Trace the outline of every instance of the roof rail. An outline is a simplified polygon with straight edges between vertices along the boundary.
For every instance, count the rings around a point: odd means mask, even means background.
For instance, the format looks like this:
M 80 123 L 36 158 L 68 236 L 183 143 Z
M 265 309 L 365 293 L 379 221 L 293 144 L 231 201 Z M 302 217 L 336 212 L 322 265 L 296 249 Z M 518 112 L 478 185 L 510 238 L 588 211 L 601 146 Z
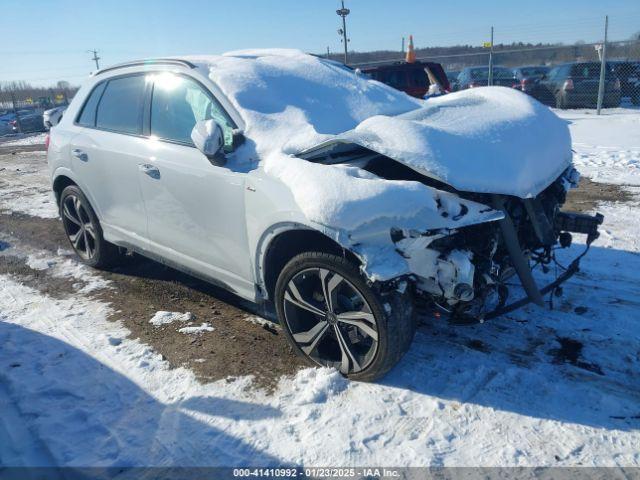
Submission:
M 92 75 L 96 76 L 102 74 L 106 72 L 118 69 L 136 66 L 153 65 L 168 65 L 185 66 L 192 69 L 197 67 L 196 65 L 188 61 L 179 59 L 173 59 L 159 58 L 157 59 L 151 59 L 127 62 L 119 64 L 114 65 L 106 68 L 101 69 L 97 71 Z

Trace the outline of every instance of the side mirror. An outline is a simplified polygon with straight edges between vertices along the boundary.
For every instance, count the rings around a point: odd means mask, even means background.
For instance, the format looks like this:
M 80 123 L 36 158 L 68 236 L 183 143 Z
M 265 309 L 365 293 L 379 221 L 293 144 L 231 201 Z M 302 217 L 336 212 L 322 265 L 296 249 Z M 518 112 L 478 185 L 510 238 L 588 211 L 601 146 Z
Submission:
M 214 166 L 225 166 L 226 160 L 224 149 L 224 135 L 221 126 L 215 120 L 211 120 L 198 121 L 192 130 L 191 134 L 191 138 L 195 145 L 209 160 Z

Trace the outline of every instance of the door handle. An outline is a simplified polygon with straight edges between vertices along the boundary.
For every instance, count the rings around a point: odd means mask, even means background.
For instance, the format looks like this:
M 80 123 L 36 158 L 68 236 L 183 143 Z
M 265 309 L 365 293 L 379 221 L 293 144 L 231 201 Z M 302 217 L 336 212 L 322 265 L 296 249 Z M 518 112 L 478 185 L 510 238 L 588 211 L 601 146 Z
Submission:
M 84 162 L 86 162 L 90 159 L 86 153 L 79 149 L 73 149 L 71 153 L 75 157 Z
M 138 165 L 139 171 L 140 171 L 144 173 L 150 177 L 156 179 L 160 179 L 160 172 L 158 168 L 153 165 L 149 164 L 140 164 Z

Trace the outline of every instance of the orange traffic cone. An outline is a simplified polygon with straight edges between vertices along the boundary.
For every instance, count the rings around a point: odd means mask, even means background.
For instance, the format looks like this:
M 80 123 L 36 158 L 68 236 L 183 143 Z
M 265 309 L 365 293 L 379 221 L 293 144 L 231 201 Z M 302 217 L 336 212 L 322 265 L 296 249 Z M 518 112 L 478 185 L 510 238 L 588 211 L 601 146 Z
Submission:
M 414 49 L 413 38 L 412 34 L 409 37 L 409 42 L 408 49 L 406 55 L 406 59 L 405 59 L 407 63 L 415 63 L 416 61 L 416 57 Z

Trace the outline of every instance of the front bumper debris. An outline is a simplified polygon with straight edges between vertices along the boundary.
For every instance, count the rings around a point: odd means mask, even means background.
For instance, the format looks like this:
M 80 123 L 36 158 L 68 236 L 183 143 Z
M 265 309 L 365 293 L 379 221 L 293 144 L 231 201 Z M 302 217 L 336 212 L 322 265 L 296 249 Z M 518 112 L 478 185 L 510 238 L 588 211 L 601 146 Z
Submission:
M 576 258 L 572 262 L 556 280 L 541 288 L 538 287 L 533 277 L 532 272 L 517 241 L 517 235 L 508 215 L 501 222 L 502 232 L 514 265 L 527 296 L 486 314 L 482 321 L 491 319 L 513 311 L 532 302 L 543 306 L 543 296 L 553 291 L 559 286 L 573 276 L 579 269 L 580 260 L 588 251 L 592 242 L 599 237 L 598 226 L 603 223 L 604 216 L 600 214 L 591 215 L 569 212 L 558 212 L 555 218 L 554 227 L 557 232 L 587 234 L 586 249 Z

